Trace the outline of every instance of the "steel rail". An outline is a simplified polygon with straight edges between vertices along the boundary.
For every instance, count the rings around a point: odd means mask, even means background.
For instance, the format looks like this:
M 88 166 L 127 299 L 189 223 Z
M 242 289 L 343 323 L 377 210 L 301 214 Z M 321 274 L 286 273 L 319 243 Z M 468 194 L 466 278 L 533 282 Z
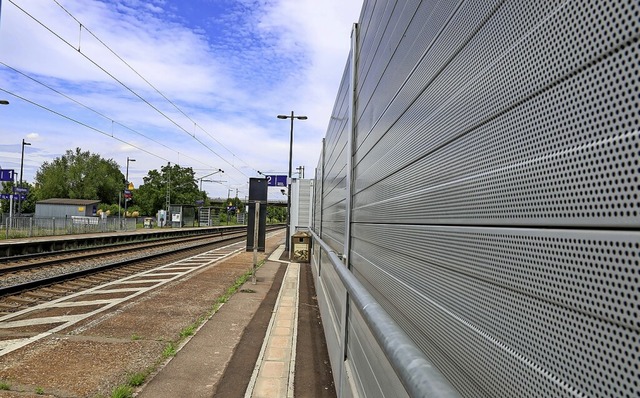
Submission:
M 91 274 L 105 271 L 129 264 L 138 261 L 151 259 L 165 255 L 178 253 L 182 251 L 190 250 L 200 246 L 205 246 L 219 243 L 235 239 L 239 239 L 247 234 L 237 234 L 237 231 L 230 231 L 229 237 L 218 240 L 214 242 L 210 242 L 172 249 L 165 250 L 160 252 L 145 255 L 140 257 L 120 260 L 98 266 L 45 278 L 5 287 L 0 287 L 0 297 L 18 293 L 29 290 L 70 280 Z
M 71 260 L 73 261 L 84 260 L 103 255 L 115 255 L 133 250 L 144 250 L 142 249 L 157 247 L 159 243 L 166 242 L 166 238 L 157 240 L 149 240 L 130 242 L 126 242 L 101 246 L 97 246 L 86 248 L 78 248 L 69 250 L 23 255 L 25 256 L 17 256 L 12 260 L 25 260 L 43 258 L 40 262 L 20 265 L 7 266 L 7 262 L 0 267 L 0 276 L 15 272 L 41 268 L 54 265 Z M 174 238 L 169 242 L 177 244 L 198 241 L 207 238 L 206 236 L 199 235 L 197 236 L 178 238 Z M 60 258 L 47 258 L 45 257 L 60 256 Z M 104 249 L 113 249 L 105 253 Z M 68 255 L 74 255 L 70 258 Z
M 144 234 L 138 234 L 128 235 L 136 239 L 132 241 L 124 241 L 113 243 L 102 244 L 98 243 L 88 246 L 86 246 L 45 251 L 35 253 L 19 254 L 0 257 L 0 265 L 19 260 L 26 260 L 50 255 L 63 254 L 86 251 L 92 249 L 100 249 L 114 247 L 125 246 L 135 244 L 140 244 L 144 242 L 150 242 L 169 241 L 177 239 L 197 239 L 198 237 L 215 236 L 223 236 L 228 233 L 246 230 L 246 226 L 229 226 L 216 228 L 215 230 L 209 229 L 207 233 L 200 233 L 196 231 L 192 234 L 188 234 L 184 236 L 178 236 L 168 235 L 164 236 L 160 233 L 151 237 Z M 94 242 L 100 242 L 97 237 Z M 66 235 L 71 238 L 74 235 Z M 82 235 L 83 239 L 86 239 L 86 236 Z

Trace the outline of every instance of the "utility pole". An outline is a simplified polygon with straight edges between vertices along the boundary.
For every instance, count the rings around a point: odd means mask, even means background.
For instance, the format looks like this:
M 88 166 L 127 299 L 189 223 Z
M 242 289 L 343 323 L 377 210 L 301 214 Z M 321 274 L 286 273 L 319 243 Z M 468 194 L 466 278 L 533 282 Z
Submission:
M 30 146 L 31 144 L 22 139 L 22 151 L 21 155 L 20 176 L 19 184 L 18 197 L 18 215 L 22 214 L 21 213 L 22 194 L 23 194 L 22 190 L 23 174 L 24 152 L 24 147 L 25 145 Z M 14 193 L 16 192 L 14 188 Z
M 169 215 L 170 205 L 170 184 L 171 168 L 171 164 L 172 163 L 168 162 L 167 181 L 166 203 L 167 224 L 168 223 L 170 214 Z
M 127 157 L 126 166 L 125 184 L 124 207 L 124 214 L 125 220 L 127 217 L 127 212 L 128 202 L 131 198 L 130 186 L 131 184 L 129 180 L 128 173 L 129 175 L 129 164 L 130 162 L 134 162 L 137 160 Z

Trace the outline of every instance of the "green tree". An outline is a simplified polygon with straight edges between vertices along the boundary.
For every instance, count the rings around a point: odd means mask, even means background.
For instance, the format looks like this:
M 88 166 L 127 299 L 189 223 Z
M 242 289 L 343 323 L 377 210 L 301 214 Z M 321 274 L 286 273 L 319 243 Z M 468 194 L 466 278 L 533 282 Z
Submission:
M 28 190 L 25 200 L 21 201 L 20 205 L 22 214 L 30 214 L 35 212 L 36 192 L 35 187 L 24 181 L 22 183 L 22 187 Z M 6 194 L 13 194 L 13 187 L 18 185 L 11 181 L 7 181 L 2 183 L 1 193 Z M 0 200 L 0 212 L 9 213 L 10 207 L 11 205 L 10 200 Z M 14 201 L 13 206 L 14 214 L 17 214 L 19 205 L 17 201 Z
M 278 206 L 268 206 L 267 209 L 267 217 L 270 221 L 271 222 L 276 223 L 280 223 L 285 221 L 286 219 L 286 207 Z
M 123 190 L 124 176 L 120 170 L 119 166 L 113 159 L 105 160 L 96 154 L 92 154 L 88 151 L 84 152 L 79 148 L 74 151 L 68 149 L 64 155 L 49 162 L 45 162 L 36 173 L 35 182 L 38 187 L 36 191 L 36 200 L 42 200 L 50 198 L 93 199 L 109 204 L 117 203 L 119 193 Z
M 151 170 L 143 179 L 143 184 L 134 193 L 133 198 L 134 202 L 141 210 L 142 214 L 149 215 L 155 215 L 158 210 L 166 208 L 167 190 L 170 194 L 170 202 L 173 204 L 190 204 L 194 205 L 198 199 L 202 200 L 206 195 L 203 196 L 203 192 L 199 191 L 195 178 L 195 173 L 192 168 L 184 168 L 177 165 L 171 165 L 170 163 L 165 166 L 161 167 L 160 171 L 156 170 Z

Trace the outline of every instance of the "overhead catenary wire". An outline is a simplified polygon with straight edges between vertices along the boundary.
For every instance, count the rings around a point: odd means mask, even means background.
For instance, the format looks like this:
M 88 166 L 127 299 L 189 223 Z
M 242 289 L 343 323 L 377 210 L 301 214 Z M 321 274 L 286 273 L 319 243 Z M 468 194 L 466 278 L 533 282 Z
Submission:
M 99 129 L 84 122 L 78 120 L 67 115 L 61 113 L 43 105 L 30 100 L 26 98 L 8 90 L 1 88 L 0 87 L 0 91 L 4 92 L 8 94 L 31 104 L 80 125 L 91 130 L 109 137 L 115 140 L 131 146 L 139 150 L 152 156 L 163 160 L 169 162 L 169 160 L 164 158 L 145 149 L 125 141 L 119 138 L 115 137 L 109 133 Z
M 79 24 L 80 36 L 79 35 L 78 51 L 80 51 L 81 39 L 81 33 L 83 29 L 93 37 L 105 48 L 132 71 L 150 87 L 170 104 L 179 112 L 194 124 L 194 132 L 192 136 L 195 138 L 195 133 L 197 129 L 199 129 L 237 159 L 248 167 L 257 172 L 257 170 L 237 156 L 237 155 L 218 140 L 194 120 L 178 106 L 175 102 L 170 99 L 141 74 L 123 58 L 101 39 L 89 29 L 69 11 L 56 0 L 52 0 L 75 21 Z M 242 171 L 241 173 L 246 176 Z
M 165 161 L 170 164 L 170 160 L 143 148 L 119 138 L 115 137 L 111 134 L 93 126 L 52 109 L 44 105 L 35 102 L 8 90 L 0 88 L 0 91 L 38 107 L 84 127 L 122 143 L 137 149 L 154 157 Z M 182 155 L 206 166 L 206 164 L 183 154 Z M 82 106 L 86 107 L 86 106 L 70 98 L 63 94 L 60 94 L 66 97 Z M 179 156 L 180 152 L 174 150 Z
M 0 61 L 0 65 L 1 65 L 26 78 L 48 89 L 65 98 L 113 123 L 118 125 L 142 137 L 177 153 L 174 149 L 152 138 L 147 136 L 128 126 L 115 120 L 101 112 L 79 101 L 49 85 L 23 72 Z M 196 159 L 191 158 L 192 160 L 197 161 Z M 113 138 L 113 133 L 111 135 Z
M 208 150 L 241 174 L 248 177 L 243 171 L 239 169 L 233 164 L 224 158 L 206 143 L 188 131 L 178 123 L 147 100 L 130 87 L 100 65 L 86 54 L 81 51 L 80 42 L 77 48 L 67 40 L 62 37 L 45 24 L 11 0 L 9 0 L 10 3 L 45 29 L 68 46 L 74 49 L 88 61 L 135 96 L 161 115 L 179 129 L 191 137 Z M 97 40 L 148 84 L 175 107 L 184 115 L 192 121 L 189 117 L 172 102 L 136 71 L 101 40 L 90 31 L 56 1 L 56 3 L 76 21 L 80 24 L 80 29 L 83 29 L 96 38 Z M 202 127 L 198 126 L 202 131 L 206 132 L 208 136 L 217 142 L 237 159 L 242 160 L 214 138 L 207 132 Z M 255 169 L 243 161 L 247 166 L 255 171 Z M 55 114 L 63 115 L 55 111 Z
M 1 65 L 26 78 L 46 88 L 109 121 L 113 124 L 116 124 L 144 138 L 164 147 L 169 150 L 175 152 L 179 158 L 181 153 L 165 144 L 145 135 L 134 129 L 83 103 L 35 78 L 0 61 Z M 69 120 L 98 132 L 109 135 L 109 137 L 132 147 L 142 150 L 140 147 L 125 140 L 113 136 L 113 130 L 110 135 L 99 129 L 77 120 L 60 112 L 51 109 L 45 106 L 11 92 L 5 89 L 0 88 L 0 90 L 41 108 Z M 202 165 L 212 167 L 206 163 L 188 155 L 182 154 L 182 156 Z M 148 150 L 143 150 L 146 153 L 163 160 L 168 160 Z

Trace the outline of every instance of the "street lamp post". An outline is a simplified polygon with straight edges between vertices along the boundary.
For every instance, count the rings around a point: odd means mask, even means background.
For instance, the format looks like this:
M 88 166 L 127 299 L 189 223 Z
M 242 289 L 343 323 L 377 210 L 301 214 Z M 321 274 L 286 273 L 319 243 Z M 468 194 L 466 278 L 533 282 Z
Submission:
M 125 189 L 126 191 L 129 187 L 130 183 L 129 182 L 128 174 L 129 168 L 129 162 L 133 162 L 137 161 L 135 159 L 131 159 L 127 156 L 126 171 L 126 176 Z M 126 194 L 124 199 L 125 203 L 124 216 L 126 220 L 127 215 L 128 199 Z
M 288 169 L 288 176 L 287 185 L 288 189 L 287 196 L 287 219 L 286 230 L 285 251 L 289 252 L 290 228 L 290 222 L 291 200 L 291 189 L 292 167 L 292 159 L 293 137 L 293 133 L 294 119 L 304 120 L 308 119 L 307 116 L 298 116 L 294 115 L 294 111 L 291 111 L 291 115 L 278 115 L 277 118 L 280 119 L 291 119 L 290 130 L 289 160 Z
M 22 188 L 23 174 L 24 149 L 25 144 L 26 145 L 31 145 L 31 143 L 26 142 L 23 138 L 22 141 L 22 150 L 21 159 L 20 174 L 19 187 Z M 21 214 L 21 210 L 22 192 L 18 190 L 18 214 Z

